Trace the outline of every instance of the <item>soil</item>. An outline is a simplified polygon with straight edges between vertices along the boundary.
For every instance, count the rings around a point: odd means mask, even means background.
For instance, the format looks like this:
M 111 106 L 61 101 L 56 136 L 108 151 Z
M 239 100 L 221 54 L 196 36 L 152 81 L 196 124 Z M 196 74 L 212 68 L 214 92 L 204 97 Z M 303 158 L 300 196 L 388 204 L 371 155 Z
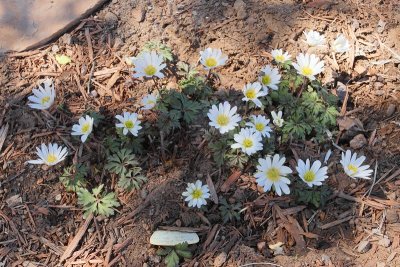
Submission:
M 163 259 L 156 255 L 157 248 L 148 243 L 153 230 L 169 227 L 187 227 L 198 232 L 201 242 L 191 247 L 194 257 L 181 266 L 216 266 L 216 259 L 227 258 L 218 266 L 251 266 L 256 263 L 268 266 L 400 266 L 400 184 L 399 180 L 400 150 L 400 68 L 400 4 L 396 1 L 337 0 L 295 1 L 291 0 L 213 1 L 114 0 L 57 41 L 38 50 L 6 54 L 1 58 L 0 87 L 0 127 L 9 125 L 4 144 L 0 149 L 0 261 L 6 266 L 163 266 Z M 333 148 L 327 185 L 334 191 L 326 206 L 320 209 L 298 205 L 289 196 L 278 197 L 271 194 L 260 194 L 252 174 L 244 172 L 226 193 L 219 189 L 234 170 L 218 169 L 213 163 L 207 150 L 200 147 L 203 139 L 202 125 L 190 127 L 189 132 L 167 137 L 168 160 L 162 163 L 159 143 L 151 147 L 141 161 L 149 180 L 142 189 L 129 194 L 120 192 L 118 197 L 123 206 L 110 218 L 95 217 L 66 263 L 59 263 L 60 258 L 85 221 L 74 194 L 67 193 L 58 179 L 64 168 L 77 160 L 89 162 L 91 183 L 95 185 L 102 182 L 113 188 L 111 178 L 102 174 L 101 156 L 104 151 L 101 141 L 112 124 L 100 126 L 93 140 L 83 146 L 70 136 L 70 129 L 85 110 L 94 110 L 101 113 L 109 121 L 123 110 L 137 112 L 140 98 L 155 86 L 153 81 L 142 82 L 131 78 L 125 58 L 137 54 L 147 41 L 160 41 L 171 47 L 176 59 L 197 65 L 199 52 L 207 47 L 221 48 L 229 57 L 228 65 L 218 70 L 217 95 L 223 95 L 242 88 L 245 83 L 255 80 L 261 67 L 271 62 L 270 50 L 281 47 L 293 55 L 303 52 L 317 53 L 327 62 L 322 80 L 341 100 L 341 116 L 338 120 L 339 131 L 335 137 L 337 146 L 348 148 L 355 136 L 362 134 L 366 141 L 356 152 L 366 155 L 371 166 L 377 170 L 375 186 L 371 181 L 355 181 L 342 174 L 339 164 L 340 150 L 326 142 L 323 147 L 311 141 L 288 144 L 284 151 L 293 164 L 295 157 L 322 159 L 328 148 Z M 209 203 L 207 212 L 188 209 L 180 196 L 187 183 L 200 179 L 204 181 L 209 174 L 217 191 L 232 203 L 241 201 L 243 209 L 240 222 L 222 223 L 217 205 Z M 344 33 L 351 41 L 353 49 L 347 54 L 333 56 L 328 51 L 309 49 L 303 41 L 303 30 L 314 29 L 324 34 L 327 40 L 333 40 L 338 33 Z M 50 169 L 26 164 L 37 145 L 48 142 L 62 143 L 70 149 L 72 155 L 64 162 Z M 48 112 L 36 112 L 26 105 L 31 90 L 45 77 L 53 77 L 58 92 L 55 107 Z M 173 67 L 169 76 L 158 82 L 169 88 L 178 88 Z M 73 64 L 60 66 L 55 60 L 54 53 L 63 53 L 71 57 Z M 275 255 L 269 245 L 283 242 L 282 255 Z M 362 241 L 370 242 L 366 250 L 357 250 Z M 391 241 L 384 245 L 385 237 Z

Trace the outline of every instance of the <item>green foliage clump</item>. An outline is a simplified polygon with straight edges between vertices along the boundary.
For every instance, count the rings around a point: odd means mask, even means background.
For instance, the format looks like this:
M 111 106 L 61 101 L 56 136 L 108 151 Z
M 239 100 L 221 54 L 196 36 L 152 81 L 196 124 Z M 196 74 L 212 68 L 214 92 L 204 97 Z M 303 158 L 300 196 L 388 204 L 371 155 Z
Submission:
M 124 190 L 131 191 L 134 189 L 139 189 L 147 180 L 147 178 L 141 174 L 142 169 L 139 165 L 139 163 L 136 159 L 136 157 L 131 150 L 127 149 L 122 149 L 111 155 L 107 159 L 108 163 L 105 165 L 105 168 L 112 173 L 116 174 L 119 178 L 118 182 L 118 186 Z
M 179 244 L 173 247 L 170 247 L 162 248 L 157 251 L 157 255 L 161 256 L 165 256 L 165 260 L 164 261 L 167 267 L 175 267 L 179 265 L 180 259 L 181 258 L 185 259 L 189 259 L 192 257 L 192 253 L 189 249 L 187 242 Z
M 336 118 L 338 114 L 337 105 L 337 97 L 330 93 L 316 81 L 312 82 L 299 96 L 295 96 L 291 90 L 291 86 L 299 90 L 299 86 L 304 86 L 302 77 L 288 71 L 281 83 L 278 91 L 271 92 L 271 97 L 274 103 L 277 103 L 278 109 L 283 110 L 285 123 L 282 129 L 283 141 L 290 139 L 299 139 L 303 140 L 314 137 L 318 141 L 323 141 L 326 136 L 326 130 L 333 131 L 336 124 Z
M 308 205 L 312 205 L 317 208 L 324 207 L 332 192 L 328 185 L 324 184 L 320 186 L 316 187 L 309 187 L 304 184 L 305 183 L 297 182 L 294 187 L 293 193 L 296 199 L 297 204 L 298 203 L 302 203 Z
M 224 223 L 238 221 L 240 221 L 240 215 L 241 205 L 240 203 L 230 204 L 227 202 L 225 198 L 220 198 L 220 204 L 219 209 Z
M 204 106 L 200 102 L 191 100 L 184 94 L 173 90 L 162 90 L 160 100 L 157 105 L 156 108 L 160 113 L 157 121 L 157 125 L 160 130 L 166 133 L 169 133 L 174 130 L 189 125 L 194 122 L 197 117 L 201 112 Z
M 87 184 L 87 180 L 84 178 L 86 177 L 88 172 L 88 168 L 86 165 L 78 163 L 77 165 L 73 165 L 65 168 L 63 173 L 59 178 L 60 182 L 63 184 L 66 189 L 67 192 L 76 192 L 81 188 L 85 187 Z
M 179 81 L 179 85 L 182 90 L 184 94 L 190 97 L 194 100 L 207 101 L 212 94 L 213 90 L 207 83 L 203 76 L 199 76 L 197 71 L 189 65 L 183 62 L 179 62 L 177 65 L 179 70 L 177 74 L 185 77 Z
M 114 214 L 114 208 L 120 205 L 116 197 L 114 192 L 108 193 L 101 193 L 104 186 L 103 184 L 97 187 L 92 189 L 92 194 L 86 188 L 82 188 L 77 191 L 78 199 L 78 204 L 83 205 L 84 215 L 85 218 L 92 214 L 95 216 L 102 215 L 107 217 Z
M 155 51 L 159 54 L 164 58 L 164 60 L 172 61 L 173 59 L 172 49 L 166 45 L 162 43 L 155 41 L 150 41 L 145 44 L 143 48 L 143 51 L 148 52 Z

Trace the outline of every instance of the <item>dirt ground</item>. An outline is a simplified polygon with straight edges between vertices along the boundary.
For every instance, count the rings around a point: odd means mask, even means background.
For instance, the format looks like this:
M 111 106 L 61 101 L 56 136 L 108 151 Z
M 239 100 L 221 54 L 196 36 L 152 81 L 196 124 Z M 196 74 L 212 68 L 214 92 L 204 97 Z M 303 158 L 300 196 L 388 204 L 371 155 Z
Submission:
M 400 50 L 400 5 L 399 1 L 327 0 L 305 1 L 282 0 L 218 1 L 113 0 L 100 11 L 82 22 L 76 29 L 41 49 L 26 52 L 5 54 L 1 57 L 0 88 L 0 127 L 7 128 L 4 145 L 0 134 L 0 266 L 163 266 L 162 259 L 155 254 L 157 249 L 148 243 L 153 230 L 171 227 L 187 227 L 199 233 L 200 243 L 192 247 L 194 257 L 181 266 L 257 266 L 314 266 L 400 266 Z M 137 111 L 141 97 L 154 85 L 152 81 L 143 83 L 131 78 L 125 57 L 136 55 L 147 41 L 160 41 L 171 47 L 177 59 L 196 65 L 200 51 L 207 47 L 221 48 L 229 57 L 227 65 L 219 70 L 220 80 L 217 85 L 220 91 L 242 88 L 245 83 L 255 80 L 259 69 L 271 61 L 270 50 L 281 47 L 293 55 L 303 52 L 319 53 L 326 63 L 322 80 L 341 100 L 339 108 L 342 116 L 338 120 L 339 131 L 335 137 L 337 146 L 347 148 L 356 135 L 362 135 L 362 143 L 357 152 L 366 155 L 372 168 L 377 168 L 376 182 L 351 180 L 339 171 L 340 151 L 326 142 L 322 146 L 310 141 L 290 144 L 282 149 L 290 159 L 296 155 L 321 159 L 329 147 L 333 149 L 328 182 L 334 193 L 326 206 L 321 209 L 295 205 L 289 196 L 278 197 L 258 193 L 254 177 L 244 172 L 223 197 L 243 203 L 244 212 L 239 223 L 223 223 L 217 215 L 219 207 L 210 204 L 208 213 L 187 209 L 180 196 L 187 183 L 210 176 L 218 192 L 233 170 L 219 170 L 210 159 L 207 150 L 198 149 L 204 134 L 195 127 L 175 140 L 181 140 L 168 146 L 177 148 L 177 154 L 168 153 L 169 159 L 164 165 L 159 158 L 159 147 L 150 148 L 142 163 L 149 180 L 139 192 L 118 195 L 122 205 L 117 214 L 109 218 L 95 218 L 71 255 L 63 264 L 59 259 L 85 222 L 74 195 L 66 192 L 58 178 L 71 159 L 49 170 L 24 163 L 33 157 L 32 150 L 41 143 L 53 141 L 64 144 L 75 154 L 79 154 L 79 144 L 70 137 L 70 128 L 84 111 L 91 109 L 99 112 L 112 121 L 113 116 L 122 110 Z M 329 52 L 310 49 L 302 42 L 304 30 L 315 29 L 332 41 L 338 33 L 345 33 L 353 47 L 348 54 L 332 56 Z M 46 112 L 35 112 L 27 106 L 27 97 L 40 78 L 53 77 L 57 91 L 57 108 Z M 100 140 L 108 134 L 105 127 L 85 148 L 88 152 L 80 160 L 90 160 L 92 181 L 96 184 L 103 179 L 97 155 L 103 152 Z M 58 51 L 72 57 L 72 64 L 60 66 L 53 57 Z M 172 73 L 161 82 L 168 88 L 177 88 L 177 78 Z M 283 241 L 283 255 L 276 256 L 268 246 Z M 365 250 L 358 249 L 363 242 L 369 244 Z

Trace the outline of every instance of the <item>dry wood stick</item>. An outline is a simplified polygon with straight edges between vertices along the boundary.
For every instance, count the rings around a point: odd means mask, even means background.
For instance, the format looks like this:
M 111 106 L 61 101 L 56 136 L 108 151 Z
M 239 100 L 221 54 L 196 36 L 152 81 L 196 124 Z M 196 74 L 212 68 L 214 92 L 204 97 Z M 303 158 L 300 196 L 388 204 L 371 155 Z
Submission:
M 71 255 L 75 250 L 90 224 L 93 218 L 93 216 L 94 215 L 90 214 L 73 239 L 67 247 L 60 259 L 60 263 L 63 263 L 67 258 L 71 256 Z

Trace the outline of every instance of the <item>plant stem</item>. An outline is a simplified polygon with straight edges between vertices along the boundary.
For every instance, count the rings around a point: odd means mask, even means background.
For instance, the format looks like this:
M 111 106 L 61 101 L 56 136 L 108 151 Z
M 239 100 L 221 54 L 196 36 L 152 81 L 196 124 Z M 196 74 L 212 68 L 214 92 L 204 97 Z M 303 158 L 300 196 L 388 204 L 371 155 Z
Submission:
M 155 78 L 154 79 L 154 75 L 152 78 L 156 88 L 158 89 L 158 87 L 159 87 L 157 82 Z
M 161 129 L 160 132 L 160 137 L 161 149 L 161 153 L 162 161 L 165 162 L 166 162 L 165 148 L 164 139 L 164 133 Z
M 211 69 L 209 69 L 206 79 L 206 80 L 208 83 L 211 76 Z
M 300 98 L 301 95 L 306 86 L 308 85 L 307 79 L 304 75 L 303 79 L 303 83 L 301 88 L 297 96 L 297 98 Z

